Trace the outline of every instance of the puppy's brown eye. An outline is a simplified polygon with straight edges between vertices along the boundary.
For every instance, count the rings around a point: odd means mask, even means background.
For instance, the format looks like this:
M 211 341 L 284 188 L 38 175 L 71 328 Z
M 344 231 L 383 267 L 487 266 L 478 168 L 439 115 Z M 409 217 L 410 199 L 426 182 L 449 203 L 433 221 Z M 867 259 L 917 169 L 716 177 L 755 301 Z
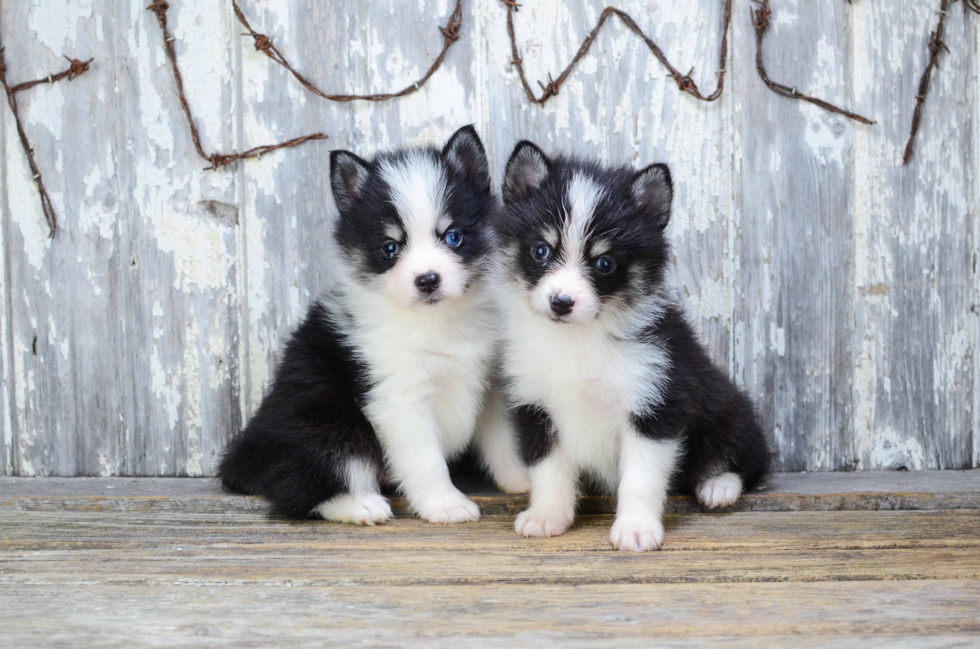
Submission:
M 616 267 L 616 262 L 611 257 L 604 255 L 595 260 L 595 267 L 598 272 L 603 275 L 607 275 L 613 272 Z

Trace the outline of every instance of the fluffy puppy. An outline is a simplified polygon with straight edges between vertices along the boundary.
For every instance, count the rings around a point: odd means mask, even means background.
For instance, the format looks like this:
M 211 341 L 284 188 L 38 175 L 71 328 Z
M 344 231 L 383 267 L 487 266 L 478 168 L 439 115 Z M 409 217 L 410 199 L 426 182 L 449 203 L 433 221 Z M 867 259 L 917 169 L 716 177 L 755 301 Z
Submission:
M 472 126 L 455 133 L 443 149 L 415 148 L 380 154 L 369 163 L 347 150 L 331 154 L 331 184 L 339 215 L 334 232 L 337 251 L 336 281 L 330 293 L 312 307 L 287 344 L 270 391 L 245 429 L 230 442 L 219 468 L 220 479 L 228 490 L 265 496 L 277 514 L 296 519 L 316 515 L 328 520 L 364 524 L 383 523 L 393 515 L 379 489 L 382 478 L 393 482 L 419 517 L 438 523 L 475 521 L 480 509 L 452 484 L 446 462 L 474 443 L 493 477 L 505 491 L 526 491 L 529 485 L 502 399 L 488 392 L 498 333 L 487 281 L 494 244 L 491 214 L 496 209 L 485 151 Z
M 770 453 L 749 399 L 710 360 L 678 306 L 671 301 L 665 286 L 670 249 L 664 233 L 670 216 L 673 190 L 668 166 L 657 163 L 638 172 L 562 157 L 550 159 L 530 141 L 518 144 L 507 165 L 503 189 L 504 207 L 498 225 L 503 242 L 504 278 L 500 299 L 505 311 L 504 372 L 525 460 L 531 467 L 531 505 L 516 518 L 516 532 L 528 537 L 561 535 L 573 521 L 581 473 L 618 496 L 616 518 L 610 534 L 612 545 L 621 550 L 657 550 L 663 542 L 662 512 L 668 489 L 691 493 L 707 508 L 728 506 L 766 474 Z

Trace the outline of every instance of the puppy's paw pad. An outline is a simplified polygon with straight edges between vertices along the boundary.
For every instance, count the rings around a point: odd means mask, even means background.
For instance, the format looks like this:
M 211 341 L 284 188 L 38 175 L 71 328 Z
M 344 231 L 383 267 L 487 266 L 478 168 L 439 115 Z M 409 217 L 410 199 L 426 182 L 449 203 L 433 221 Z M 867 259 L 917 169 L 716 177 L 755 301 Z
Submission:
M 365 525 L 371 525 L 382 524 L 390 520 L 393 516 L 388 500 L 379 494 L 367 493 L 369 494 L 346 494 L 334 498 L 321 504 L 316 510 L 322 518 L 332 521 Z
M 664 530 L 662 524 L 658 521 L 620 521 L 616 520 L 610 532 L 610 540 L 613 547 L 619 551 L 641 552 L 658 550 L 662 547 L 664 538 Z
M 432 505 L 420 510 L 420 517 L 428 522 L 442 524 L 468 522 L 474 522 L 480 519 L 480 507 L 465 497 L 459 499 L 451 502 Z
M 560 535 L 564 533 L 572 523 L 572 518 L 561 514 L 545 512 L 536 512 L 529 509 L 519 514 L 515 521 L 515 530 L 520 536 L 536 538 L 546 538 Z
M 699 502 L 708 509 L 726 507 L 737 501 L 742 491 L 742 480 L 737 474 L 729 472 L 705 480 L 696 488 L 696 496 Z

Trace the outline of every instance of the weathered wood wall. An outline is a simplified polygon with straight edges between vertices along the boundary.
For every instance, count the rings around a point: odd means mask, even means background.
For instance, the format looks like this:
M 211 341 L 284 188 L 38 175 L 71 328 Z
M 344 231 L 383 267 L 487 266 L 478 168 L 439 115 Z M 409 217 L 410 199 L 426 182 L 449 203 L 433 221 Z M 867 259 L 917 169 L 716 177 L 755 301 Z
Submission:
M 332 138 L 218 171 L 203 171 L 190 140 L 148 0 L 0 0 L 0 33 L 12 83 L 62 68 L 64 55 L 97 59 L 85 77 L 20 94 L 22 115 L 63 225 L 56 239 L 49 238 L 9 110 L 0 121 L 3 316 L 0 320 L 3 437 L 0 473 L 16 475 L 208 475 L 224 442 L 255 409 L 267 384 L 282 339 L 330 277 L 328 150 L 349 147 L 363 154 L 398 144 L 441 141 L 461 124 L 476 123 L 499 173 L 514 141 L 523 138 L 616 162 L 669 161 L 678 185 L 674 221 L 677 288 L 715 357 L 753 393 L 778 452 L 780 470 L 980 467 L 980 302 L 977 161 L 980 157 L 980 23 L 955 4 L 947 23 L 948 49 L 933 83 L 915 156 L 909 168 L 899 165 L 939 0 L 832 2 L 773 0 L 773 26 L 765 47 L 772 77 L 878 119 L 870 128 L 766 91 L 754 68 L 755 41 L 746 0 L 735 0 L 727 88 L 718 102 L 706 105 L 681 94 L 640 40 L 613 19 L 558 96 L 541 108 L 528 104 L 512 67 L 500 0 L 467 0 L 463 28 L 444 65 L 419 93 L 392 102 L 335 104 L 316 98 L 251 46 L 224 0 L 171 0 L 170 18 L 188 92 L 208 150 L 241 149 L 322 129 Z M 438 51 L 450 0 L 343 0 L 244 0 L 244 11 L 322 88 L 362 92 L 398 89 L 425 69 Z M 702 88 L 713 89 L 723 1 L 620 1 L 680 69 L 691 69 Z M 531 82 L 565 66 L 605 5 L 596 1 L 526 1 L 515 18 L 518 42 Z

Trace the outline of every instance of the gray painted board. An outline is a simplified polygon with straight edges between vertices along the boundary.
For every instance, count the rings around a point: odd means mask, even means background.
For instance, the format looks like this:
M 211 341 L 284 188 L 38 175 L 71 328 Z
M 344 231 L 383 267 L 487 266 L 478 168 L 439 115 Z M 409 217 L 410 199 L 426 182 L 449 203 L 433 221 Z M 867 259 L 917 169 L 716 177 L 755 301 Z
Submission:
M 3 371 L 1 473 L 8 475 L 210 475 L 221 447 L 261 401 L 284 338 L 330 280 L 332 202 L 327 175 L 329 150 L 348 147 L 365 156 L 384 147 L 442 141 L 462 124 L 474 123 L 484 137 L 497 177 L 518 138 L 619 163 L 670 162 L 677 185 L 671 236 L 675 243 L 674 286 L 713 356 L 753 394 L 777 450 L 779 470 L 980 467 L 980 301 L 978 207 L 980 21 L 954 6 L 947 23 L 948 53 L 936 72 L 912 165 L 899 163 L 937 2 L 848 3 L 773 0 L 773 23 L 765 47 L 771 77 L 879 120 L 872 128 L 775 95 L 764 87 L 754 68 L 755 41 L 746 0 L 734 4 L 726 91 L 710 105 L 682 94 L 640 40 L 612 18 L 558 96 L 542 108 L 529 104 L 511 67 L 504 6 L 497 0 L 464 2 L 464 28 L 442 67 L 418 93 L 391 102 L 338 104 L 316 98 L 252 46 L 224 1 L 172 0 L 169 14 L 187 90 L 207 151 L 241 149 L 321 130 L 331 138 L 213 172 L 195 155 L 161 46 L 161 34 L 144 1 L 0 2 L 0 33 L 12 81 L 33 78 L 63 67 L 62 55 L 97 58 L 86 76 L 20 95 L 22 113 L 63 226 L 56 240 L 49 240 L 8 110 L 0 121 L 0 214 L 3 254 L 0 362 Z M 440 49 L 451 0 L 308 2 L 301 0 L 242 0 L 255 30 L 268 34 L 298 68 L 327 91 L 372 92 L 400 88 L 423 72 Z M 691 69 L 703 92 L 714 88 L 723 1 L 646 3 L 620 2 L 681 70 Z M 515 20 L 518 44 L 532 85 L 565 67 L 605 4 L 573 0 L 524 3 Z

